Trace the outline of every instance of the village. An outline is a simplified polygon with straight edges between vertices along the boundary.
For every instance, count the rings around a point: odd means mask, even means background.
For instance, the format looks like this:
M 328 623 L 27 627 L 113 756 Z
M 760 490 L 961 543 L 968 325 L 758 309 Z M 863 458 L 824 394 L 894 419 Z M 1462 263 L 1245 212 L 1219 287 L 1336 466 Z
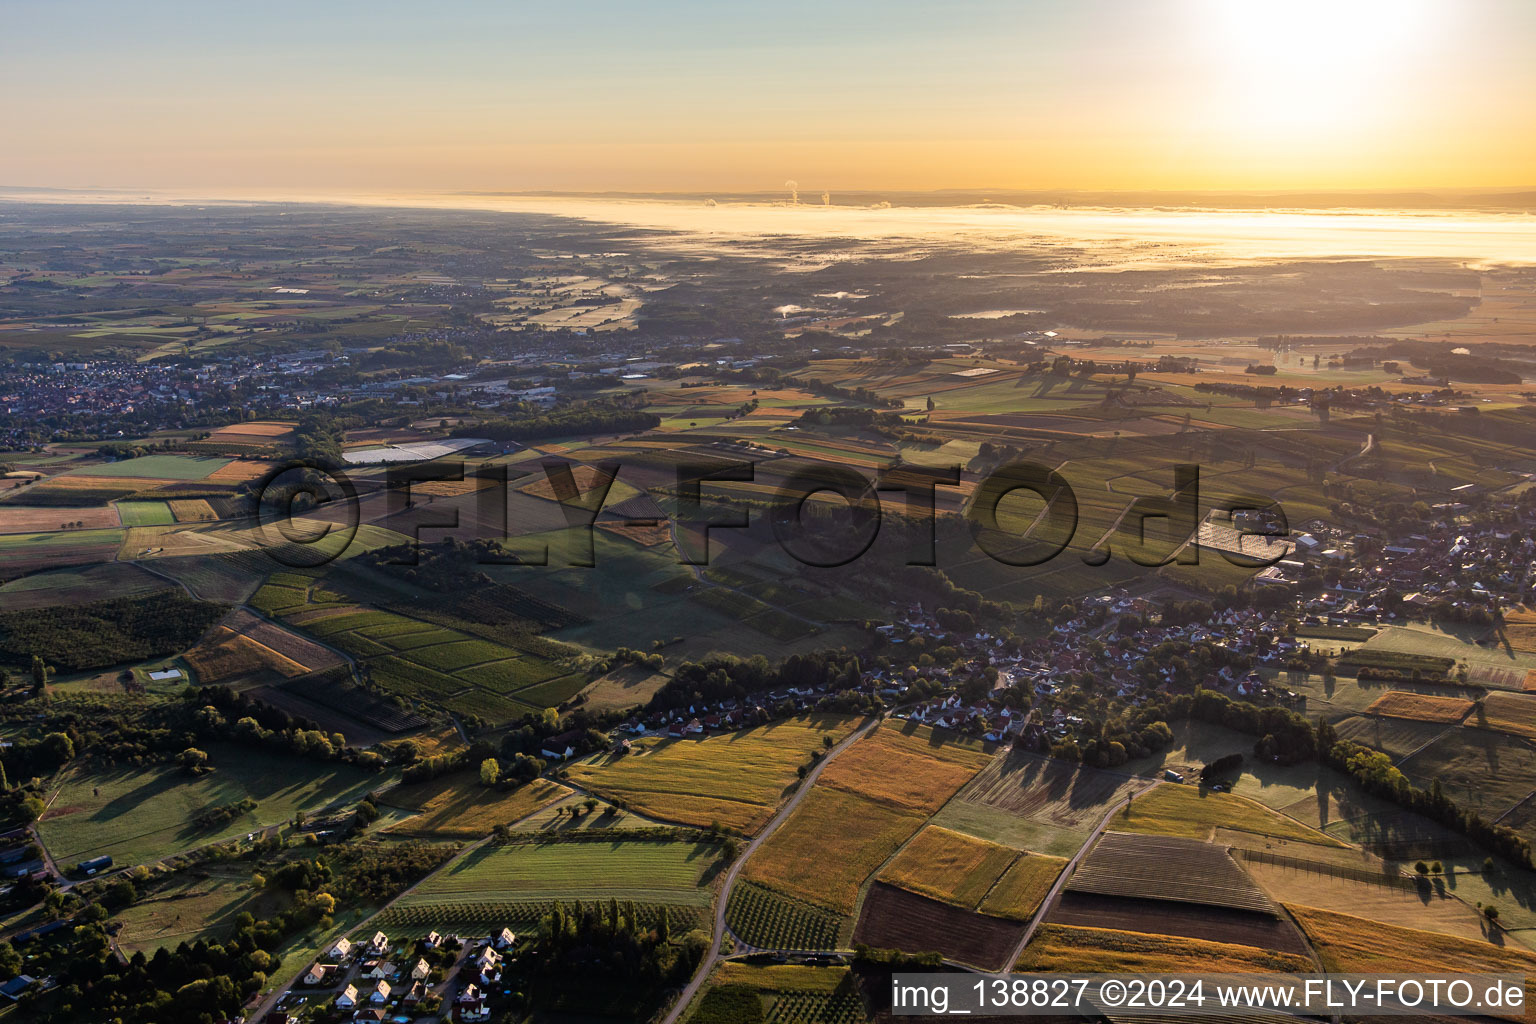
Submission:
M 300 1021 L 362 1021 L 409 1020 L 441 1013 L 454 1021 L 479 1022 L 490 1019 L 495 998 L 511 994 L 500 990 L 504 964 L 516 955 L 517 935 L 507 927 L 491 935 L 475 937 L 449 936 L 433 931 L 415 942 L 393 942 L 380 930 L 365 941 L 337 940 L 263 1019 L 263 1024 L 296 1024 Z

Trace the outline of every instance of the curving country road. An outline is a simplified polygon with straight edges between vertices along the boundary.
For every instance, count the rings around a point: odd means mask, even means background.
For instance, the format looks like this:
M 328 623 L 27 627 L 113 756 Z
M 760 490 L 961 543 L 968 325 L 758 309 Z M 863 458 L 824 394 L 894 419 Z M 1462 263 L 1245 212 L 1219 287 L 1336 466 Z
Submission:
M 661 1023 L 674 1024 L 690 1004 L 720 958 L 720 952 L 726 930 L 725 914 L 730 894 L 742 867 L 768 837 L 781 826 L 810 790 L 824 768 L 840 753 L 885 720 L 883 715 L 875 715 L 828 751 L 807 774 L 795 793 L 746 846 L 734 861 L 723 882 L 716 904 L 711 946 L 693 976 Z

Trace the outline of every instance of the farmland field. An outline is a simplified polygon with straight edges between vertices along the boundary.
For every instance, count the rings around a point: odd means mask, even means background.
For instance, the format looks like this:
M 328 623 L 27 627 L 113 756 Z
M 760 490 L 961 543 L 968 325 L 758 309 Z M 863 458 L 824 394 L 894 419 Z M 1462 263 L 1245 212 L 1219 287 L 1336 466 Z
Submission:
M 1318 865 L 1316 871 L 1300 868 L 1287 862 L 1276 864 L 1245 858 L 1246 869 L 1277 902 L 1289 904 L 1304 901 L 1307 906 L 1344 913 L 1391 925 L 1416 928 L 1473 939 L 1482 939 L 1486 929 L 1479 912 L 1444 887 L 1426 883 L 1422 888 L 1405 884 L 1408 878 L 1385 875 L 1386 883 L 1368 881 L 1329 872 L 1327 865 Z
M 1012 849 L 935 826 L 929 825 L 913 838 L 886 866 L 878 877 L 880 881 L 968 909 L 975 909 L 997 880 L 1012 863 L 1017 855 Z
M 11 578 L 33 571 L 57 568 L 66 565 L 107 562 L 114 558 L 127 533 L 125 529 L 80 529 L 56 532 L 0 535 L 0 578 Z
M 858 720 L 850 716 L 818 714 L 774 723 L 747 730 L 698 739 L 658 740 L 635 745 L 640 749 L 626 756 L 601 755 L 569 767 L 569 778 L 604 795 L 623 798 L 638 811 L 664 820 L 706 826 L 714 822 L 742 832 L 757 831 L 769 818 L 796 775 L 796 769 L 823 748 L 826 736 L 838 741 L 852 731 Z
M 750 1021 L 765 1024 L 862 1024 L 867 1018 L 861 997 L 852 975 L 847 967 L 814 967 L 794 965 L 760 965 L 738 962 L 721 963 L 710 979 L 710 987 L 694 1006 L 685 1020 L 689 1024 L 746 1024 Z M 714 992 L 724 993 L 725 998 L 710 996 Z
M 1263 891 L 1224 848 L 1195 840 L 1106 832 L 1067 883 L 1068 890 L 1106 895 L 1172 901 L 1273 913 L 1275 909 Z
M 1139 784 L 1123 775 L 1016 751 L 987 765 L 936 815 L 934 823 L 1019 849 L 1054 855 L 1068 855 L 1076 851 L 1094 824 L 1115 804 L 1120 802 Z
M 1536 744 L 1524 738 L 1480 729 L 1461 728 L 1447 733 L 1399 765 L 1399 769 L 1419 786 L 1427 788 L 1436 782 L 1462 806 L 1474 809 L 1492 820 L 1536 790 Z
M 555 706 L 584 685 L 584 679 L 568 677 L 567 670 L 531 653 L 430 622 L 387 611 L 364 609 L 325 589 L 323 583 L 299 573 L 274 573 L 251 599 L 252 605 L 338 647 L 360 661 L 370 676 L 395 694 L 435 702 L 450 710 L 477 714 L 491 721 L 507 721 L 542 706 Z
M 1509 734 L 1536 741 L 1536 695 L 1520 693 L 1491 692 L 1483 701 L 1479 710 L 1466 724 Z
M 1047 913 L 1051 924 L 1142 932 L 1251 946 L 1299 954 L 1307 951 L 1304 939 L 1290 921 L 1272 914 L 1216 906 L 1071 891 L 1064 891 Z
M 1341 738 L 1366 745 L 1400 758 L 1425 745 L 1447 730 L 1456 726 L 1442 723 L 1366 715 L 1354 715 L 1340 720 L 1334 724 L 1337 735 Z
M 840 915 L 786 896 L 764 886 L 749 882 L 740 882 L 731 890 L 726 919 L 731 930 L 741 941 L 760 948 L 802 950 L 837 949 L 839 931 L 842 921 Z
M 1309 957 L 1239 945 L 1179 936 L 1049 924 L 1039 929 L 1013 969 L 1022 972 L 1056 973 L 1069 972 L 1100 973 L 1258 973 L 1309 972 L 1315 968 Z
M 42 533 L 59 530 L 67 523 L 79 522 L 83 525 L 72 529 L 110 529 L 123 525 L 117 509 L 110 506 L 83 508 L 36 508 L 6 504 L 0 506 L 0 534 L 21 534 Z
M 466 900 L 585 900 L 614 898 L 642 903 L 666 903 L 708 907 L 711 895 L 707 882 L 719 868 L 721 849 L 715 844 L 660 840 L 615 838 L 611 841 L 562 841 L 481 847 L 424 882 L 401 901 L 407 905 Z
M 1304 931 L 1328 971 L 1341 973 L 1396 974 L 1435 972 L 1452 973 L 1511 973 L 1525 976 L 1527 1004 L 1536 994 L 1536 955 L 1526 950 L 1496 945 L 1484 939 L 1474 940 L 1369 921 L 1355 916 L 1288 903 L 1287 908 Z M 1523 1013 L 1509 1019 L 1525 1020 Z
M 1129 809 L 1116 812 L 1109 826 L 1114 830 L 1148 834 L 1178 836 L 1204 840 L 1218 827 L 1327 846 L 1341 845 L 1329 836 L 1246 798 L 1227 793 L 1202 792 L 1193 786 L 1164 784 L 1135 799 Z
M 988 915 L 1016 920 L 1027 920 L 1033 917 L 1067 862 L 1066 858 L 1025 853 L 1020 855 L 995 883 L 977 909 Z
M 133 527 L 168 525 L 177 521 L 166 502 L 150 500 L 119 501 L 115 504 L 124 526 Z
M 210 521 L 220 518 L 206 499 L 182 499 L 168 501 L 167 503 L 176 522 L 190 522 Z
M 212 745 L 207 748 L 214 771 L 194 778 L 173 765 L 157 765 L 90 772 L 68 769 L 59 784 L 59 792 L 38 827 L 43 843 L 62 866 L 100 854 L 111 854 L 119 865 L 150 863 L 192 847 L 290 819 L 296 810 L 313 810 L 335 802 L 353 803 L 364 793 L 380 785 L 386 777 L 347 766 L 307 760 L 258 748 Z M 258 802 L 258 809 L 210 829 L 199 828 L 192 819 L 205 808 L 231 804 L 248 797 Z
M 943 743 L 942 734 L 924 730 L 905 731 L 888 724 L 880 727 L 845 751 L 824 770 L 817 784 L 857 795 L 903 810 L 934 812 L 990 761 L 990 755 L 963 745 Z
M 67 475 L 71 477 L 136 478 L 153 478 L 170 481 L 191 481 L 202 480 L 230 463 L 229 458 L 195 457 L 175 455 L 148 455 L 136 458 L 88 466 L 70 471 Z
M 388 828 L 390 834 L 415 837 L 472 838 L 488 835 L 497 824 L 511 824 L 570 795 L 572 790 L 541 777 L 509 791 L 480 786 L 478 776 L 462 773 L 407 786 L 396 787 L 383 797 L 383 802 L 415 812 L 413 816 Z
M 308 670 L 304 666 L 268 648 L 249 637 L 223 626 L 216 626 L 209 636 L 183 656 L 199 683 L 205 685 L 254 685 L 304 675 Z
M 923 815 L 905 812 L 838 790 L 826 788 L 818 782 L 793 813 L 763 844 L 743 868 L 742 878 L 843 915 L 853 912 L 863 882 L 922 825 Z
M 1453 724 L 1462 720 L 1473 708 L 1473 701 L 1447 697 L 1442 697 L 1392 690 L 1382 695 L 1366 709 L 1365 713 L 1434 723 Z
M 73 569 L 58 569 L 29 575 L 0 586 L 0 605 L 9 610 L 42 607 L 65 603 L 77 603 L 84 599 L 99 600 L 150 594 L 173 587 L 173 583 L 128 563 L 105 562 Z
M 896 949 L 910 953 L 939 952 L 947 958 L 993 971 L 1007 969 L 1006 961 L 1023 932 L 1024 924 L 979 914 L 877 881 L 865 899 L 853 941 L 884 949 Z

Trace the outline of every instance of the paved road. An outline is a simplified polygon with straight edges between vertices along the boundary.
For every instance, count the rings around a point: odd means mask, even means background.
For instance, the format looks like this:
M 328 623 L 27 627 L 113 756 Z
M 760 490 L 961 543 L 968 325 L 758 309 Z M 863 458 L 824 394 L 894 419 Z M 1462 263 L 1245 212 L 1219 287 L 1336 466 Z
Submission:
M 729 896 L 742 867 L 768 837 L 781 826 L 810 790 L 823 769 L 840 753 L 874 728 L 883 720 L 883 716 L 876 716 L 861 726 L 830 750 L 807 775 L 796 792 L 743 850 L 733 863 L 723 883 L 717 900 L 711 946 L 692 979 L 682 992 L 661 1024 L 674 1024 L 690 1004 L 720 958 L 720 952 L 726 930 L 725 914 Z
M 1005 970 L 1011 971 L 1020 958 L 1060 892 L 1099 837 L 1106 829 L 1117 812 L 1123 809 L 1124 805 L 1117 802 L 1103 816 L 1074 856 L 1064 868 L 1042 902 L 1037 912 L 1007 962 Z M 1160 784 L 1160 780 L 1152 780 L 1150 786 L 1137 791 L 1133 795 L 1140 795 Z

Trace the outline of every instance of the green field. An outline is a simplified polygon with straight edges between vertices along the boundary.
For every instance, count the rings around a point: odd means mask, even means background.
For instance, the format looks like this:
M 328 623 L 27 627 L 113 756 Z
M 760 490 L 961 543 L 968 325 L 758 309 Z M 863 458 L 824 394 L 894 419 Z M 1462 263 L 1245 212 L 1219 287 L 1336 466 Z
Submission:
M 375 610 L 344 610 L 337 614 L 290 623 L 360 659 L 373 679 L 395 693 L 436 703 L 453 710 L 476 714 L 493 721 L 506 721 L 545 706 L 556 706 L 583 688 L 587 679 L 537 655 L 453 629 L 390 612 Z M 270 615 L 289 617 L 327 607 L 349 607 L 342 598 L 300 573 L 276 573 L 252 597 L 252 605 Z
M 121 927 L 115 937 L 117 944 L 129 955 L 141 950 L 151 954 L 158 948 L 174 948 L 181 943 L 217 939 L 238 913 L 248 910 L 259 918 L 267 917 L 279 902 L 275 894 L 265 893 L 251 885 L 249 879 L 231 872 L 214 874 L 208 878 L 184 876 L 117 914 Z
M 1215 828 L 1227 828 L 1259 835 L 1322 845 L 1339 845 L 1331 837 L 1253 801 L 1228 793 L 1202 792 L 1192 785 L 1165 784 L 1135 799 L 1129 809 L 1115 812 L 1110 824 L 1112 830 L 1174 836 L 1207 840 Z
M 175 519 L 167 503 L 163 501 L 143 500 L 141 501 L 121 501 L 116 503 L 116 507 L 121 517 L 124 526 L 131 527 L 173 525 Z
M 614 839 L 525 843 L 479 848 L 421 884 L 401 901 L 408 906 L 469 900 L 504 901 L 620 899 L 649 904 L 681 904 L 706 907 L 712 898 L 707 883 L 721 867 L 721 848 L 716 844 L 644 839 L 621 839 L 613 832 Z
M 114 598 L 145 595 L 173 587 L 174 583 L 143 570 L 131 563 L 104 562 L 100 564 L 41 572 L 26 576 L 0 586 L 0 606 L 8 610 L 90 600 L 105 600 Z
M 81 860 L 104 854 L 113 856 L 117 866 L 153 862 L 202 844 L 246 833 L 256 827 L 286 822 L 299 810 L 314 810 L 336 802 L 352 803 L 388 778 L 344 765 L 309 760 L 259 748 L 213 745 L 207 748 L 214 770 L 203 776 L 191 776 L 178 767 L 163 765 L 87 772 L 69 767 L 57 783 L 57 793 L 38 827 L 41 838 L 56 861 L 66 869 Z M 193 819 L 206 808 L 231 804 L 246 798 L 256 800 L 258 809 L 207 830 L 196 826 Z
M 201 480 L 233 461 L 227 458 L 197 457 L 173 455 L 150 455 L 137 458 L 89 466 L 70 471 L 67 476 L 118 477 L 191 481 Z

